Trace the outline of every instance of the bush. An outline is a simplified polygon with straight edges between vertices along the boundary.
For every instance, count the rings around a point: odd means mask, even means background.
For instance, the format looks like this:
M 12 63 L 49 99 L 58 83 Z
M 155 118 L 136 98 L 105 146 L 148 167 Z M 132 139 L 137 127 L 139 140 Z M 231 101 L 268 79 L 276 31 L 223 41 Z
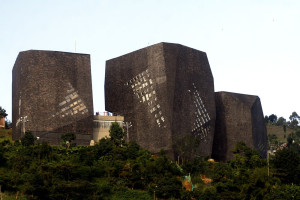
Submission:
M 29 146 L 34 145 L 35 138 L 34 137 L 30 131 L 26 131 L 24 136 L 22 137 L 21 142 L 23 146 Z
M 127 199 L 134 200 L 151 200 L 153 199 L 149 193 L 141 191 L 132 190 L 124 189 L 125 190 L 116 191 L 114 195 L 113 195 L 111 200 L 129 200 Z

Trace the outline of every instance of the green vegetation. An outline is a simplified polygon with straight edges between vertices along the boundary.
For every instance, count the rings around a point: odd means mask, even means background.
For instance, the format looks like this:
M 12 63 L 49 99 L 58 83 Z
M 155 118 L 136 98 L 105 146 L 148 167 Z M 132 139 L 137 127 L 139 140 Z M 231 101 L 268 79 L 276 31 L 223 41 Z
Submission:
M 297 113 L 293 112 L 288 121 L 281 117 L 277 118 L 275 114 L 265 117 L 270 147 L 278 150 L 274 155 L 270 155 L 270 162 L 261 158 L 257 151 L 248 147 L 243 143 L 238 143 L 233 151 L 234 159 L 227 162 L 215 162 L 203 157 L 192 159 L 195 149 L 199 145 L 199 141 L 195 140 L 190 136 L 178 139 L 185 142 L 173 147 L 179 152 L 183 165 L 181 166 L 169 160 L 163 150 L 157 155 L 153 155 L 147 150 L 143 149 L 137 144 L 133 142 L 126 143 L 124 139 L 124 133 L 117 123 L 113 123 L 110 130 L 110 138 L 103 138 L 94 146 L 76 146 L 72 141 L 76 139 L 73 133 L 62 134 L 62 146 L 51 146 L 46 143 L 37 143 L 33 135 L 27 131 L 21 141 L 11 142 L 11 129 L 0 129 L 0 178 L 1 194 L 3 199 L 41 199 L 45 200 L 76 199 L 149 200 L 155 197 L 159 199 L 181 199 L 185 200 L 204 199 L 300 199 L 300 129 L 298 125 L 300 118 Z M 0 114 L 5 117 L 6 111 L 0 107 Z M 286 142 L 286 147 L 281 146 Z
M 4 141 L 5 140 L 10 140 L 11 142 L 12 134 L 12 130 L 10 129 L 1 129 L 0 127 L 0 142 Z
M 283 144 L 288 142 L 288 136 L 294 134 L 298 131 L 300 131 L 300 127 L 298 125 L 300 121 L 300 116 L 295 112 L 293 112 L 290 116 L 288 122 L 285 118 L 281 117 L 277 118 L 277 115 L 273 114 L 269 116 L 265 116 L 265 119 L 269 141 L 269 148 L 272 149 L 276 149 L 280 148 Z
M 113 124 L 111 131 L 111 138 L 103 138 L 96 146 L 78 146 L 67 148 L 60 146 L 51 146 L 46 143 L 39 144 L 34 141 L 31 133 L 27 131 L 20 144 L 17 140 L 14 144 L 8 140 L 0 142 L 0 184 L 5 194 L 17 194 L 18 191 L 20 196 L 25 196 L 29 199 L 151 199 L 154 192 L 156 189 L 156 196 L 160 198 L 180 198 L 183 191 L 181 184 L 182 173 L 175 163 L 170 162 L 163 151 L 158 157 L 153 157 L 149 151 L 142 149 L 135 143 L 125 143 L 119 136 L 125 135 L 119 132 L 123 130 L 118 125 Z
M 4 192 L 3 194 L 2 192 L 2 199 L 5 200 L 17 200 L 15 199 L 20 200 L 27 200 L 28 198 L 27 199 L 25 195 L 20 196 L 19 194 L 15 194 L 9 193 Z M 1 199 L 1 195 L 0 197 Z
M 63 134 L 61 137 L 61 138 L 63 142 L 62 141 L 62 146 L 66 147 L 67 149 L 73 146 L 76 146 L 76 143 L 72 143 L 72 141 L 76 139 L 76 135 L 73 133 L 65 133 L 67 134 Z
M 189 162 L 180 167 L 168 159 L 163 151 L 158 155 L 154 156 L 134 142 L 127 143 L 123 140 L 124 134 L 118 124 L 114 123 L 110 130 L 110 138 L 103 138 L 94 146 L 71 146 L 67 148 L 60 146 L 51 146 L 46 143 L 39 144 L 33 139 L 28 131 L 21 143 L 17 141 L 13 143 L 8 140 L 0 142 L 0 183 L 3 193 L 7 198 L 14 199 L 18 194 L 18 199 L 53 199 L 57 200 L 64 199 L 102 199 L 123 200 L 127 199 L 152 200 L 154 195 L 160 199 L 182 199 L 186 200 L 195 199 L 300 199 L 300 160 L 299 133 L 289 136 L 294 140 L 288 143 L 288 148 L 279 151 L 271 157 L 269 171 L 266 159 L 261 159 L 257 151 L 247 147 L 244 143 L 238 143 L 233 151 L 235 156 L 233 160 L 225 163 L 210 161 L 206 158 L 201 157 Z M 192 179 L 193 191 L 187 188 L 183 181 Z
M 0 106 L 0 118 L 4 118 L 2 117 L 6 118 L 7 116 L 6 110 Z
M 6 118 L 8 115 L 6 112 L 6 110 L 0 106 L 0 119 L 5 118 L 5 127 L 7 129 L 11 128 L 11 121 L 7 120 Z
M 24 136 L 23 136 L 21 140 L 21 144 L 24 146 L 30 146 L 34 145 L 35 139 L 31 132 L 30 131 L 26 131 Z
M 287 142 L 287 135 L 288 135 L 293 132 L 295 131 L 295 130 L 289 127 L 286 127 L 286 131 L 284 131 L 284 127 L 286 126 L 279 126 L 268 123 L 267 125 L 266 123 L 267 130 L 267 134 L 270 135 L 275 135 L 277 138 L 279 143 L 281 144 Z

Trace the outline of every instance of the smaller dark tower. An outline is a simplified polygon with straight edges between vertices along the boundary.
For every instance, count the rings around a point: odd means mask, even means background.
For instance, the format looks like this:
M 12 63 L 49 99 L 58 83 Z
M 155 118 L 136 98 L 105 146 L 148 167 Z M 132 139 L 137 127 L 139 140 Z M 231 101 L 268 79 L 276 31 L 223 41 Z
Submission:
M 89 54 L 79 54 L 62 52 L 50 51 L 29 50 L 29 51 L 20 52 L 13 67 L 12 78 L 12 112 L 13 140 L 20 139 L 23 133 L 23 125 L 21 118 L 27 116 L 26 130 L 29 130 L 42 141 L 47 141 L 51 144 L 60 144 L 62 133 L 72 132 L 76 134 L 77 144 L 89 144 L 92 137 L 93 129 L 93 106 L 91 77 L 90 58 Z
M 216 100 L 216 121 L 215 132 L 212 157 L 220 161 L 226 161 L 232 159 L 233 155 L 232 151 L 235 146 L 238 142 L 243 142 L 249 147 L 257 149 L 263 158 L 265 158 L 267 154 L 268 143 L 266 130 L 264 118 L 262 108 L 260 100 L 258 96 L 247 95 L 234 93 L 224 92 L 215 92 Z

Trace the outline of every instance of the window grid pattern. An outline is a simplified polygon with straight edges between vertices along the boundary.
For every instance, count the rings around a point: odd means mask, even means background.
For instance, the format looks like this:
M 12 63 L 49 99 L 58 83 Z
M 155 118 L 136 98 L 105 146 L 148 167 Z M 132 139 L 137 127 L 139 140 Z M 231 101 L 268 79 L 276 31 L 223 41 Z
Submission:
M 161 106 L 158 102 L 156 90 L 154 88 L 154 82 L 150 75 L 149 71 L 147 69 L 133 78 L 129 80 L 129 81 L 125 83 L 126 86 L 131 87 L 135 97 L 138 99 L 139 103 L 141 103 L 146 104 L 148 108 L 147 108 L 153 117 L 158 127 L 161 127 L 166 128 L 166 121 L 165 117 L 162 112 Z
M 193 101 L 195 112 L 195 117 L 196 115 L 195 121 L 193 125 L 192 133 L 196 136 L 200 137 L 200 139 L 206 141 L 206 138 L 210 132 L 209 121 L 211 120 L 209 115 L 200 96 L 198 91 L 194 83 L 193 84 L 193 88 L 194 90 L 193 95 L 194 99 Z
M 261 142 L 263 140 L 260 140 L 258 144 L 258 148 L 260 152 L 264 152 L 267 151 L 267 146 Z
M 63 118 L 69 115 L 84 114 L 88 112 L 88 109 L 80 98 L 77 91 L 75 91 L 75 90 L 69 82 L 68 84 L 69 88 L 67 91 L 67 93 L 63 101 L 59 103 L 59 107 L 61 107 L 61 110 L 54 115 L 52 117 L 59 116 Z

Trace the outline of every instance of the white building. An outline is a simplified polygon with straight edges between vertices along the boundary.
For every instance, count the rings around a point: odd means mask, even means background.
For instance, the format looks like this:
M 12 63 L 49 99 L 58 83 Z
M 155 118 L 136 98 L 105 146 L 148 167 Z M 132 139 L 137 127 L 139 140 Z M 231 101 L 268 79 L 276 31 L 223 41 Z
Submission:
M 94 120 L 93 135 L 93 140 L 97 143 L 100 139 L 105 137 L 105 136 L 109 137 L 109 130 L 112 123 L 115 122 L 119 123 L 120 126 L 123 127 L 124 116 L 112 116 L 110 113 L 106 112 L 104 114 L 100 113 L 103 115 L 98 115 L 94 116 Z

